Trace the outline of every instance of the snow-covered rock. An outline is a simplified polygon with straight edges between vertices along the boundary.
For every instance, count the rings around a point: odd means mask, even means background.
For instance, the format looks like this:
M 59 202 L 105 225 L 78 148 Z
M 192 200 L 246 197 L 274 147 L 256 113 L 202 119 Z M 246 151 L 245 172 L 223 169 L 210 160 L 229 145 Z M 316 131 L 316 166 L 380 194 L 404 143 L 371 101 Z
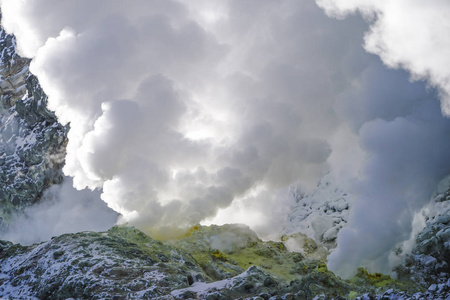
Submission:
M 331 249 L 336 247 L 336 238 L 339 230 L 347 225 L 351 200 L 349 195 L 339 187 L 338 187 L 333 179 L 331 174 L 326 174 L 319 182 L 316 188 L 310 193 L 306 193 L 298 192 L 294 193 L 295 202 L 293 204 L 285 225 L 284 234 L 288 236 L 299 232 L 304 234 L 326 248 Z
M 324 262 L 296 252 L 291 252 L 280 242 L 261 241 L 248 227 L 240 225 L 209 226 L 194 226 L 182 239 L 163 242 L 149 237 L 137 229 L 124 226 L 116 226 L 105 232 L 85 232 L 61 235 L 43 243 L 27 246 L 0 241 L 0 298 L 23 299 L 240 299 L 334 299 L 364 297 L 368 299 L 406 299 L 421 289 L 413 283 L 397 281 L 386 275 L 372 274 L 362 270 L 351 281 L 343 280 L 327 270 Z M 422 295 L 439 295 L 440 291 L 446 291 L 447 286 L 441 284 Z M 231 241 L 230 247 L 217 243 L 217 239 Z
M 44 191 L 49 185 L 62 182 L 62 174 L 60 170 L 64 162 L 67 128 L 60 125 L 57 121 L 55 115 L 46 108 L 47 97 L 42 90 L 37 80 L 29 71 L 30 60 L 22 58 L 16 54 L 14 37 L 5 33 L 4 29 L 0 29 L 0 159 L 0 228 L 8 226 L 13 215 L 20 213 L 27 207 L 41 200 Z
M 440 182 L 436 192 L 427 206 L 422 209 L 421 213 L 426 222 L 425 228 L 417 235 L 414 247 L 411 254 L 406 256 L 405 260 L 401 265 L 396 268 L 400 278 L 411 277 L 425 286 L 430 286 L 428 293 L 434 292 L 437 286 L 442 285 L 440 290 L 443 290 L 450 295 L 450 287 L 445 287 L 450 280 L 450 175 Z

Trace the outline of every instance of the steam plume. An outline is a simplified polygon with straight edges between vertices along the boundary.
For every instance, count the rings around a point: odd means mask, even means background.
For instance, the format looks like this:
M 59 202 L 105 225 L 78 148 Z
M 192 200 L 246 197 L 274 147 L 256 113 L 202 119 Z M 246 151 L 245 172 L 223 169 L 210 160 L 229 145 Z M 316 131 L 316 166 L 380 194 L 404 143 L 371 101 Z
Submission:
M 450 38 L 448 34 L 450 27 L 450 22 L 448 16 L 450 9 L 450 2 L 443 0 L 435 0 L 425 4 L 418 0 L 411 1 L 403 0 L 394 2 L 386 0 L 379 1 L 353 0 L 315 0 L 330 16 L 341 18 L 353 13 L 360 12 L 371 24 L 370 30 L 365 34 L 365 50 L 378 55 L 387 66 L 393 68 L 403 68 L 410 71 L 413 79 L 427 79 L 432 86 L 438 87 L 443 113 L 448 116 L 450 112 L 450 73 L 447 67 L 450 62 L 448 51 L 450 47 Z
M 327 139 L 332 135 L 339 121 L 333 111 L 333 96 L 347 79 L 333 79 L 342 71 L 336 67 L 336 48 L 342 55 L 358 46 L 354 43 L 343 47 L 338 40 L 324 38 L 306 47 L 299 47 L 304 41 L 334 22 L 325 18 L 314 4 L 300 5 L 290 2 L 274 4 L 270 2 L 247 4 L 231 1 L 218 2 L 216 6 L 201 2 L 189 6 L 177 1 L 135 1 L 131 4 L 123 1 L 62 1 L 57 5 L 43 0 L 30 2 L 2 1 L 4 26 L 18 36 L 18 47 L 23 55 L 34 58 L 31 69 L 38 77 L 49 98 L 49 105 L 56 113 L 61 122 L 70 124 L 69 142 L 64 173 L 73 177 L 75 188 L 103 188 L 102 198 L 109 206 L 123 215 L 124 221 L 151 227 L 158 226 L 189 225 L 215 215 L 218 209 L 227 207 L 232 201 L 260 188 L 269 191 L 288 187 L 292 182 L 301 181 L 313 184 L 328 168 L 327 159 L 332 151 Z M 337 28 L 342 35 L 350 24 L 343 24 Z M 46 11 L 44 20 L 38 16 L 40 11 Z M 314 61 L 323 59 L 324 66 L 317 65 Z M 246 18 L 252 10 L 252 23 Z M 307 30 L 308 25 L 314 25 L 317 29 Z
M 346 115 L 358 113 L 359 117 L 353 119 L 352 124 L 359 132 L 359 137 L 362 148 L 370 155 L 362 169 L 362 175 L 352 190 L 357 196 L 349 227 L 341 231 L 338 237 L 338 248 L 329 258 L 329 267 L 342 275 L 349 276 L 359 264 L 383 271 L 389 271 L 389 253 L 400 241 L 407 240 L 412 230 L 413 214 L 428 201 L 439 180 L 449 172 L 450 168 L 446 154 L 449 149 L 448 139 L 449 121 L 441 117 L 434 101 L 426 100 L 434 98 L 433 91 L 426 91 L 418 84 L 398 87 L 398 80 L 393 80 L 393 85 L 375 78 L 374 73 L 370 72 L 366 75 L 374 78 L 370 81 L 377 90 L 367 87 L 364 95 L 357 95 L 364 102 L 357 104 L 351 100 L 355 95 L 345 95 L 341 100 Z M 450 39 L 447 33 L 450 28 L 448 16 L 450 5 L 447 1 L 433 1 L 425 5 L 419 1 L 365 1 L 317 0 L 316 2 L 331 16 L 340 18 L 359 11 L 370 24 L 370 30 L 366 32 L 364 46 L 367 51 L 378 55 L 387 66 L 393 68 L 403 68 L 409 71 L 413 80 L 427 80 L 429 85 L 437 88 L 443 114 L 448 116 L 450 112 L 450 73 L 446 66 L 449 62 Z M 378 103 L 369 104 L 373 94 L 377 96 Z M 384 80 L 392 80 L 389 76 Z
M 442 116 L 433 91 L 425 88 L 424 82 L 410 83 L 405 72 L 386 69 L 376 57 L 365 52 L 360 43 L 369 27 L 360 16 L 352 16 L 342 21 L 326 17 L 313 1 L 175 1 L 165 0 L 105 1 L 36 0 L 32 1 L 2 0 L 3 26 L 17 36 L 18 47 L 23 55 L 33 58 L 31 69 L 38 77 L 59 120 L 71 126 L 64 173 L 73 178 L 75 188 L 102 189 L 102 198 L 111 208 L 122 214 L 124 222 L 154 229 L 166 226 L 187 226 L 213 217 L 220 211 L 231 219 L 240 208 L 246 211 L 239 216 L 256 218 L 245 222 L 260 225 L 262 231 L 275 230 L 279 219 L 284 217 L 285 193 L 291 185 L 312 186 L 325 172 L 335 172 L 341 184 L 355 194 L 356 202 L 350 227 L 339 235 L 339 247 L 330 259 L 330 267 L 344 271 L 369 262 L 377 262 L 375 269 L 385 267 L 389 251 L 411 232 L 412 212 L 422 206 L 436 182 L 450 171 L 447 161 L 449 124 Z M 448 92 L 448 75 L 424 59 L 416 64 L 416 57 L 423 58 L 418 51 L 399 59 L 396 53 L 391 55 L 391 43 L 385 42 L 381 48 L 377 42 L 385 37 L 379 29 L 366 36 L 366 49 L 380 55 L 389 66 L 405 66 L 419 78 L 426 78 L 439 89 L 444 109 Z M 345 6 L 341 2 L 317 1 L 328 13 L 340 15 L 355 10 L 359 0 Z M 375 26 L 381 26 L 389 14 L 381 14 L 385 4 L 361 5 L 364 16 L 377 15 Z M 349 252 L 356 252 L 348 266 L 342 263 Z M 395 28 L 398 35 L 411 20 L 404 18 L 401 27 Z M 418 8 L 417 0 L 411 9 Z
M 107 207 L 105 203 L 100 199 L 100 191 L 95 191 L 83 190 L 79 191 L 73 188 L 71 178 L 65 178 L 64 182 L 60 185 L 51 186 L 43 195 L 46 200 L 34 206 L 28 207 L 23 214 L 15 218 L 13 223 L 7 232 L 2 232 L 1 238 L 17 243 L 28 245 L 50 239 L 52 237 L 66 233 L 71 233 L 88 230 L 101 231 L 106 230 L 113 226 L 117 220 L 117 213 Z

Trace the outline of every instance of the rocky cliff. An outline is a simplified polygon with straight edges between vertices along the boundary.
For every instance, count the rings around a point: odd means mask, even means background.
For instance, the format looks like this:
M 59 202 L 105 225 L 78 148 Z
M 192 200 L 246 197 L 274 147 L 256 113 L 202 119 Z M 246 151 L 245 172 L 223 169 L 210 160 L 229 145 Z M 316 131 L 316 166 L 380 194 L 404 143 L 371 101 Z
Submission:
M 29 71 L 29 60 L 19 57 L 15 50 L 15 39 L 1 28 L 0 33 L 0 97 L 1 101 L 0 108 L 0 228 L 7 227 L 14 215 L 22 213 L 25 208 L 41 200 L 44 190 L 53 184 L 60 183 L 62 179 L 61 169 L 64 162 L 65 147 L 67 140 L 66 135 L 68 128 L 60 125 L 57 121 L 55 115 L 46 108 L 47 97 L 42 90 L 37 79 Z
M 399 278 L 410 278 L 418 282 L 424 286 L 428 286 L 430 291 L 438 293 L 445 289 L 448 297 L 450 297 L 450 291 L 446 288 L 450 283 L 450 190 L 448 187 L 450 184 L 450 177 L 446 177 L 440 184 L 429 205 L 424 208 L 421 213 L 426 222 L 424 229 L 418 234 L 415 241 L 415 245 L 411 253 L 407 255 L 404 261 L 396 268 Z

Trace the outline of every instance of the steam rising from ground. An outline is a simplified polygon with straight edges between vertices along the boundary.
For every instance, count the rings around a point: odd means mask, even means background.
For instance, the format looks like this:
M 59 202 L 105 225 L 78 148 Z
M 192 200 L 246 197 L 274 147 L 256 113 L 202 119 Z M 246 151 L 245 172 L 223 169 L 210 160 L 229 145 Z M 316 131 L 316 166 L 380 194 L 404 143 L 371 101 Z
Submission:
M 434 91 L 425 89 L 423 82 L 410 83 L 405 72 L 384 69 L 377 57 L 365 53 L 361 45 L 367 26 L 361 18 L 353 16 L 341 21 L 326 17 L 313 1 L 138 1 L 27 1 L 3 0 L 1 4 L 4 27 L 17 36 L 18 46 L 23 56 L 34 57 L 31 67 L 49 97 L 49 104 L 63 124 L 70 122 L 69 142 L 64 173 L 73 177 L 75 188 L 103 189 L 102 199 L 123 217 L 122 221 L 149 229 L 171 226 L 185 226 L 213 218 L 219 212 L 221 221 L 240 215 L 264 233 L 277 231 L 285 212 L 287 191 L 293 185 L 309 188 L 326 172 L 333 171 L 341 185 L 354 193 L 357 198 L 350 227 L 340 233 L 338 250 L 329 258 L 333 270 L 349 271 L 356 266 L 374 264 L 374 271 L 387 266 L 389 251 L 410 236 L 413 213 L 426 202 L 438 180 L 450 172 L 448 159 L 450 122 L 442 117 Z M 362 8 L 366 15 L 378 13 L 374 29 L 366 37 L 366 49 L 380 55 L 389 66 L 405 66 L 418 78 L 426 78 L 439 89 L 445 112 L 449 76 L 441 68 L 424 58 L 433 48 L 426 45 L 422 52 L 408 54 L 400 60 L 390 51 L 397 50 L 390 42 L 384 41 L 384 3 Z M 318 1 L 330 14 L 339 12 L 338 2 Z M 403 18 L 402 25 L 389 40 L 399 38 L 411 21 Z M 343 7 L 343 12 L 354 11 L 357 6 Z M 416 2 L 411 9 L 418 13 Z M 449 47 L 446 39 L 441 46 Z
M 28 245 L 50 239 L 52 237 L 67 233 L 72 233 L 89 230 L 99 231 L 103 231 L 108 229 L 114 225 L 117 219 L 117 213 L 107 207 L 105 203 L 101 200 L 99 191 L 77 190 L 73 188 L 71 178 L 65 178 L 64 183 L 58 186 L 56 185 L 48 189 L 43 196 L 46 200 L 34 206 L 28 207 L 23 215 L 17 217 L 7 232 L 2 232 L 1 238 L 17 243 Z
M 377 92 L 367 87 L 365 95 L 355 96 L 365 100 L 359 104 L 350 103 L 354 95 L 346 95 L 341 100 L 345 105 L 348 116 L 356 113 L 361 116 L 351 121 L 359 131 L 360 145 L 370 156 L 362 168 L 362 175 L 352 190 L 358 200 L 353 208 L 350 226 L 341 231 L 338 237 L 338 248 L 329 258 L 329 268 L 348 276 L 357 265 L 364 265 L 376 270 L 378 266 L 389 266 L 389 251 L 402 240 L 407 240 L 412 230 L 414 212 L 426 203 L 437 184 L 449 171 L 450 165 L 447 154 L 450 149 L 447 137 L 449 136 L 449 121 L 440 117 L 435 102 L 423 99 L 432 98 L 420 85 L 399 85 L 397 80 L 392 80 L 391 84 L 382 79 L 383 87 L 392 86 L 388 90 L 389 95 L 379 86 Z M 409 71 L 412 79 L 427 79 L 429 84 L 437 88 L 440 97 L 442 111 L 447 117 L 450 113 L 450 72 L 447 67 L 450 62 L 448 54 L 450 50 L 449 22 L 450 2 L 438 0 L 425 4 L 420 1 L 367 1 L 317 0 L 316 2 L 330 15 L 340 18 L 358 11 L 371 23 L 370 29 L 365 35 L 365 49 L 369 52 L 377 54 L 388 67 L 397 68 L 402 67 Z M 365 123 L 361 118 L 378 114 L 381 118 Z M 372 93 L 377 95 L 380 102 L 375 106 L 369 103 Z M 381 83 L 376 77 L 370 81 Z
M 64 1 L 55 6 L 47 1 L 22 2 L 3 1 L 4 25 L 17 35 L 19 48 L 23 54 L 34 58 L 31 69 L 38 77 L 49 98 L 49 105 L 63 123 L 70 122 L 69 142 L 64 173 L 74 177 L 75 188 L 103 188 L 102 198 L 109 206 L 123 215 L 123 221 L 150 227 L 191 225 L 216 215 L 218 209 L 228 207 L 234 199 L 251 196 L 257 198 L 260 189 L 270 200 L 272 191 L 285 188 L 297 180 L 312 185 L 328 168 L 327 160 L 333 150 L 327 141 L 340 123 L 333 110 L 333 95 L 341 90 L 347 80 L 341 73 L 347 71 L 336 58 L 359 47 L 357 42 L 342 46 L 338 39 L 328 39 L 332 33 L 304 47 L 305 40 L 318 35 L 323 26 L 337 25 L 337 31 L 343 34 L 360 22 L 340 23 L 327 19 L 314 4 L 300 5 L 290 2 L 274 4 L 270 1 L 262 3 L 221 2 L 219 8 L 204 1 L 187 6 L 175 1 L 136 1 L 131 4 L 124 1 L 83 1 Z M 44 11 L 46 18 L 37 17 L 39 11 Z

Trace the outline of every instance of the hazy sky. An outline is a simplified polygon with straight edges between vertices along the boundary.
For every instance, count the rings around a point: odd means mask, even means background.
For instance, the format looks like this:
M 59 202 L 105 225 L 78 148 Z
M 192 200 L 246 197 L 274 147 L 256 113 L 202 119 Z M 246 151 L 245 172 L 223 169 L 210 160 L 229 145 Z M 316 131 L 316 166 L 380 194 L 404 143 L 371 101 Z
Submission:
M 219 219 L 246 222 L 263 231 L 277 231 L 290 202 L 285 192 L 291 187 L 311 188 L 326 172 L 331 172 L 340 185 L 355 197 L 350 225 L 338 235 L 338 248 L 330 257 L 330 268 L 342 273 L 357 266 L 373 264 L 379 269 L 387 267 L 389 251 L 410 235 L 413 214 L 427 202 L 437 182 L 449 173 L 450 121 L 442 116 L 450 113 L 450 34 L 450 2 L 443 0 L 420 1 L 342 0 L 288 0 L 280 1 L 258 0 L 179 1 L 163 0 L 33 0 L 1 0 L 3 26 L 17 37 L 18 49 L 22 55 L 32 58 L 31 70 L 39 79 L 49 98 L 49 105 L 63 124 L 71 123 L 64 174 L 72 177 L 75 188 L 102 189 L 101 199 L 122 215 L 122 221 L 150 231 L 169 226 L 185 226 L 212 219 L 220 211 Z

